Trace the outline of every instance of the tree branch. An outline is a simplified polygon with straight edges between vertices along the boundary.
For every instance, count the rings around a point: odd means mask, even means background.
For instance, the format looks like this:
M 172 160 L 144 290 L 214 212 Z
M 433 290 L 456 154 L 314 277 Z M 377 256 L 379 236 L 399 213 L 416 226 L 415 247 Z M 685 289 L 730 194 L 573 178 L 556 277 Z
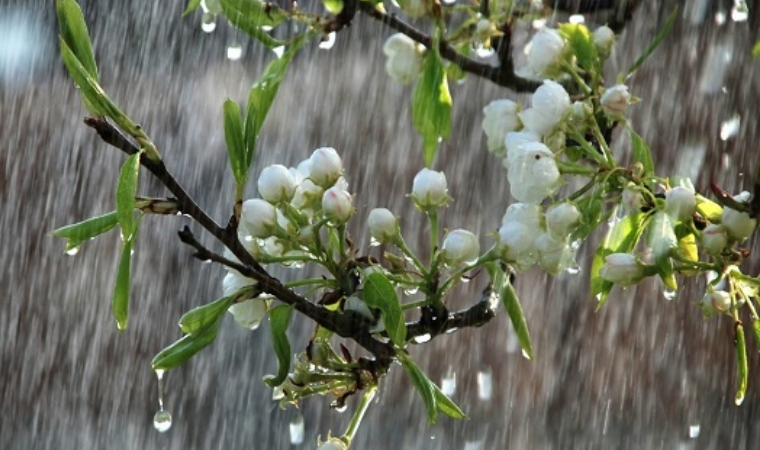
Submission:
M 415 342 L 415 338 L 426 335 L 430 335 L 430 341 L 438 335 L 451 333 L 461 328 L 470 327 L 480 327 L 487 323 L 494 318 L 498 307 L 498 302 L 494 299 L 491 286 L 489 286 L 483 292 L 479 301 L 474 305 L 467 309 L 448 314 L 447 318 L 441 323 L 434 321 L 432 322 L 423 318 L 417 322 L 407 323 L 407 337 L 410 342 Z
M 515 74 L 509 59 L 502 61 L 501 66 L 497 67 L 477 61 L 460 54 L 451 46 L 444 42 L 440 42 L 439 49 L 441 56 L 460 67 L 464 71 L 488 79 L 501 86 L 509 88 L 517 92 L 533 92 L 542 82 L 521 78 Z M 429 48 L 434 44 L 431 37 L 400 19 L 394 14 L 388 14 L 378 11 L 370 2 L 359 2 L 359 9 L 364 13 L 377 20 L 382 22 L 391 28 L 406 35 L 415 41 Z

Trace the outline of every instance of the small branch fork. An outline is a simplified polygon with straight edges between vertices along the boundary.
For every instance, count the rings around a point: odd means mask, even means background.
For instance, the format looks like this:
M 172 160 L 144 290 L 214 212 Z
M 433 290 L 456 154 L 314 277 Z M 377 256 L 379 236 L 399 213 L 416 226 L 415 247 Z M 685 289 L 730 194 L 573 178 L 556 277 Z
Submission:
M 321 326 L 334 332 L 343 337 L 352 339 L 376 357 L 379 370 L 387 370 L 397 353 L 392 343 L 376 339 L 369 331 L 369 324 L 353 315 L 330 310 L 309 301 L 274 278 L 261 266 L 244 247 L 239 240 L 234 226 L 222 227 L 203 210 L 172 175 L 162 161 L 155 161 L 141 157 L 141 165 L 154 175 L 175 197 L 170 200 L 177 212 L 189 216 L 229 249 L 240 262 L 231 260 L 211 251 L 198 241 L 187 225 L 178 233 L 181 241 L 196 250 L 193 256 L 201 260 L 217 262 L 238 271 L 244 276 L 255 279 L 261 292 L 271 295 L 313 320 Z M 435 321 L 426 320 L 426 314 L 420 321 L 407 324 L 409 342 L 427 333 L 432 337 L 451 332 L 462 327 L 483 325 L 493 318 L 494 312 L 486 301 L 482 300 L 469 309 L 451 314 L 438 315 Z M 85 118 L 85 124 L 96 131 L 103 141 L 129 155 L 138 153 L 139 149 L 117 129 L 103 118 Z

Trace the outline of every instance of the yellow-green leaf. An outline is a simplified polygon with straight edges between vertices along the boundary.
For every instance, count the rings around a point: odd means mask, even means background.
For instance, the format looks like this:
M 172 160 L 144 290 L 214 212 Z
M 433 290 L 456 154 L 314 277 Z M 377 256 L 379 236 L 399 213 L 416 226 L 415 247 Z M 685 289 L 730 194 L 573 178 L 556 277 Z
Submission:
M 278 386 L 284 382 L 288 375 L 290 367 L 291 355 L 291 349 L 286 332 L 290 322 L 291 314 L 293 308 L 289 305 L 281 305 L 269 310 L 269 317 L 271 334 L 273 342 L 273 346 L 279 362 L 279 367 L 277 375 L 273 378 L 266 379 L 266 383 L 271 387 Z
M 415 127 L 422 136 L 424 144 L 424 158 L 427 166 L 431 165 L 436 153 L 441 139 L 448 139 L 450 135 L 452 100 L 448 85 L 446 71 L 437 52 L 429 50 L 426 55 L 422 73 L 415 87 L 412 99 L 412 120 Z
M 88 31 L 82 12 L 77 2 L 73 0 L 56 0 L 56 8 L 61 39 L 66 43 L 76 58 L 82 65 L 86 72 L 96 81 L 98 80 L 98 72 Z
M 69 251 L 79 246 L 84 242 L 108 231 L 115 227 L 118 224 L 117 213 L 114 211 L 106 214 L 88 219 L 84 221 L 59 228 L 51 232 L 51 235 L 67 239 L 67 243 L 65 251 Z

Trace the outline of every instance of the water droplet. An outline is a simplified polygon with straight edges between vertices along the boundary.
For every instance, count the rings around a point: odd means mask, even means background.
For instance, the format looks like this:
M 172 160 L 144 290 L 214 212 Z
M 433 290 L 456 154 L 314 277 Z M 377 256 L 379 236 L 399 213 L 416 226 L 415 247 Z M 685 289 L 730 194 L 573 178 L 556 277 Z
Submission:
M 735 404 L 736 406 L 740 406 L 743 403 L 744 399 L 744 395 L 738 396 L 737 394 L 737 396 L 735 399 Z
M 483 450 L 484 448 L 484 442 L 483 440 L 480 440 L 476 441 L 466 441 L 464 446 L 464 450 Z
M 480 58 L 489 58 L 495 53 L 493 48 L 480 45 L 476 48 L 476 55 Z
M 487 367 L 487 369 L 479 371 L 477 375 L 478 393 L 478 398 L 482 401 L 487 401 L 491 399 L 492 395 L 492 376 L 491 369 Z
M 79 251 L 79 247 L 75 247 L 65 251 L 66 254 L 70 256 L 72 256 L 76 255 Z
M 226 54 L 228 59 L 234 61 L 239 60 L 242 56 L 243 51 L 242 46 L 238 43 L 233 43 L 227 47 Z
M 747 4 L 745 0 L 735 0 L 734 5 L 731 11 L 731 17 L 734 22 L 743 22 L 747 21 L 748 17 L 749 11 Z
M 376 247 L 381 245 L 381 242 L 380 242 L 373 237 L 370 240 L 370 247 Z
M 522 349 L 522 356 L 527 359 L 530 360 L 532 359 L 525 349 Z
M 443 3 L 446 4 L 452 4 L 456 3 L 457 0 L 443 0 Z
M 698 425 L 690 425 L 689 428 L 689 437 L 693 439 L 698 437 L 700 433 L 700 425 L 696 424 Z
M 334 45 L 336 40 L 336 33 L 334 32 L 330 32 L 324 40 L 320 42 L 319 47 L 320 49 L 327 50 L 331 49 Z
M 292 445 L 299 445 L 303 443 L 304 439 L 305 432 L 304 421 L 303 416 L 298 412 L 291 421 L 289 425 L 290 437 L 290 441 Z
M 208 12 L 203 14 L 201 23 L 201 27 L 204 32 L 209 33 L 213 32 L 216 28 L 216 16 L 213 14 Z
M 471 281 L 471 277 L 470 277 L 466 275 L 462 275 L 464 276 L 460 277 L 460 281 L 463 283 L 469 283 Z
M 344 405 L 335 408 L 333 409 L 339 413 L 342 413 L 346 411 L 347 409 L 347 405 L 344 404 Z
M 416 294 L 419 290 L 419 287 L 417 286 L 410 286 L 412 287 L 407 287 L 403 289 L 403 291 L 407 296 L 411 296 Z
M 431 340 L 432 336 L 428 333 L 417 336 L 413 339 L 415 343 L 419 344 L 427 342 Z
M 159 410 L 154 416 L 154 428 L 158 431 L 162 433 L 167 431 L 171 428 L 172 422 L 172 418 L 171 414 L 167 411 L 163 410 Z
M 456 389 L 456 375 L 450 366 L 447 371 L 442 378 L 441 383 L 441 390 L 446 396 L 451 396 L 455 393 Z
M 724 121 L 721 125 L 720 136 L 721 140 L 725 141 L 736 136 L 740 130 L 741 119 L 740 115 L 736 114 L 730 120 Z
M 285 47 L 284 46 L 280 46 L 278 47 L 272 49 L 272 50 L 277 58 L 281 58 L 284 53 L 285 49 Z
M 283 385 L 281 385 L 274 388 L 273 389 L 272 400 L 274 401 L 278 401 L 284 398 L 285 396 L 284 390 L 282 386 Z
M 568 20 L 571 24 L 581 24 L 585 23 L 585 17 L 581 14 L 574 14 L 569 17 Z
M 272 30 L 273 28 L 272 26 L 264 25 L 262 25 L 261 28 L 263 31 L 268 32 Z
M 726 21 L 726 15 L 724 11 L 719 11 L 715 16 L 715 21 L 716 25 L 723 25 Z
M 566 269 L 566 273 L 570 274 L 571 275 L 576 275 L 580 273 L 582 271 L 580 266 L 576 263 L 574 263 L 574 264 Z
M 544 19 L 536 19 L 532 21 L 532 26 L 535 30 L 539 30 L 545 26 L 548 20 Z
M 666 300 L 670 301 L 674 299 L 675 299 L 676 295 L 677 295 L 677 291 L 667 288 L 663 290 L 663 295 Z

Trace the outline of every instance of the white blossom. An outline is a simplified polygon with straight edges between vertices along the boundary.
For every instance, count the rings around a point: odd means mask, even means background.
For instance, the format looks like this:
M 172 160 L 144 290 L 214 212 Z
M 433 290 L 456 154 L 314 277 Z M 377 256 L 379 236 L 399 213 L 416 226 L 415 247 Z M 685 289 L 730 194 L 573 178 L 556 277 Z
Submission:
M 603 109 L 609 116 L 617 118 L 625 114 L 631 98 L 626 85 L 619 84 L 611 87 L 605 90 L 600 99 L 600 103 Z
M 686 221 L 691 220 L 692 216 L 696 210 L 696 198 L 694 192 L 683 186 L 677 186 L 666 193 L 665 210 L 672 219 L 676 221 Z
M 522 203 L 512 203 L 507 209 L 502 219 L 502 224 L 513 222 L 521 223 L 531 229 L 538 230 L 544 228 L 544 215 L 540 206 L 536 204 Z
M 553 275 L 557 275 L 575 264 L 574 257 L 575 251 L 566 239 L 556 239 L 548 233 L 543 233 L 536 238 L 535 246 L 538 256 L 538 262 L 544 270 Z
M 612 29 L 606 26 L 601 26 L 594 31 L 593 36 L 593 40 L 598 53 L 604 59 L 610 55 L 616 40 L 615 34 Z
M 722 250 L 726 248 L 728 241 L 728 236 L 724 225 L 710 224 L 702 232 L 702 245 L 707 252 L 711 254 L 719 254 Z
M 277 164 L 264 168 L 258 180 L 258 189 L 263 199 L 273 204 L 281 202 L 288 202 L 293 198 L 297 185 L 296 179 L 287 167 Z
M 477 236 L 466 230 L 458 229 L 452 231 L 447 235 L 442 244 L 441 253 L 442 260 L 450 267 L 455 267 L 464 264 L 475 262 L 479 256 L 480 250 L 480 245 Z
M 606 257 L 604 265 L 600 268 L 600 275 L 603 279 L 625 287 L 633 285 L 639 282 L 645 276 L 645 269 L 643 265 L 634 255 L 627 253 L 614 253 Z
M 546 27 L 544 27 L 533 36 L 527 58 L 529 72 L 536 78 L 550 77 L 558 73 L 564 54 L 566 43 L 557 30 Z
M 723 290 L 715 290 L 711 292 L 707 291 L 703 297 L 702 302 L 703 307 L 709 311 L 727 312 L 732 306 L 732 300 L 730 294 Z
M 642 188 L 632 182 L 629 182 L 624 189 L 622 193 L 622 205 L 626 214 L 635 214 L 640 212 L 645 203 L 642 193 Z
M 507 150 L 505 146 L 505 139 L 508 133 L 515 131 L 521 127 L 521 125 L 518 115 L 519 105 L 513 101 L 506 99 L 502 99 L 493 101 L 483 108 L 484 118 L 482 123 L 482 127 L 488 138 L 487 141 L 488 150 L 498 156 L 503 156 Z
M 329 188 L 339 179 L 343 171 L 342 160 L 337 152 L 334 148 L 326 147 L 315 149 L 309 160 L 309 174 L 308 178 L 317 185 L 323 188 Z
M 535 245 L 536 240 L 543 230 L 540 229 L 530 228 L 523 223 L 510 221 L 503 224 L 498 231 L 499 243 L 504 259 L 508 262 L 512 262 L 518 264 L 522 268 L 526 268 L 536 262 L 537 252 Z
M 580 224 L 581 218 L 581 214 L 575 205 L 569 202 L 563 202 L 549 207 L 545 215 L 547 231 L 554 239 L 563 240 Z
M 428 210 L 434 208 L 445 206 L 450 199 L 447 188 L 447 183 L 444 173 L 424 168 L 414 177 L 412 192 L 411 196 L 418 207 L 423 210 Z
M 539 203 L 557 191 L 561 183 L 560 173 L 554 155 L 548 147 L 540 143 L 527 143 L 517 148 L 517 152 L 510 153 L 509 158 L 508 178 L 512 195 L 520 202 L 533 203 Z
M 326 215 L 339 223 L 345 223 L 350 218 L 354 211 L 352 204 L 351 196 L 348 192 L 333 186 L 325 192 L 322 198 L 322 208 Z
M 532 106 L 519 114 L 519 116 L 525 128 L 542 136 L 549 134 L 562 120 L 567 112 L 571 109 L 570 97 L 562 85 L 550 80 L 545 80 L 541 86 L 537 89 L 532 98 Z
M 406 85 L 412 82 L 418 77 L 422 70 L 423 64 L 423 47 L 404 34 L 397 33 L 388 38 L 383 49 L 387 57 L 386 69 L 390 76 L 402 84 Z
M 394 215 L 391 211 L 385 208 L 375 208 L 370 213 L 368 217 L 368 225 L 371 237 L 381 244 L 392 242 L 395 237 L 399 235 L 399 229 L 396 217 Z
M 255 330 L 260 324 L 262 320 L 266 315 L 268 308 L 268 303 L 266 299 L 262 298 L 255 298 L 249 299 L 233 304 L 227 311 L 232 314 L 235 321 L 240 325 L 251 330 Z
M 277 222 L 277 213 L 274 207 L 267 201 L 260 199 L 251 199 L 245 201 L 242 206 L 242 227 L 252 236 L 258 238 L 266 238 L 272 235 L 272 230 Z

